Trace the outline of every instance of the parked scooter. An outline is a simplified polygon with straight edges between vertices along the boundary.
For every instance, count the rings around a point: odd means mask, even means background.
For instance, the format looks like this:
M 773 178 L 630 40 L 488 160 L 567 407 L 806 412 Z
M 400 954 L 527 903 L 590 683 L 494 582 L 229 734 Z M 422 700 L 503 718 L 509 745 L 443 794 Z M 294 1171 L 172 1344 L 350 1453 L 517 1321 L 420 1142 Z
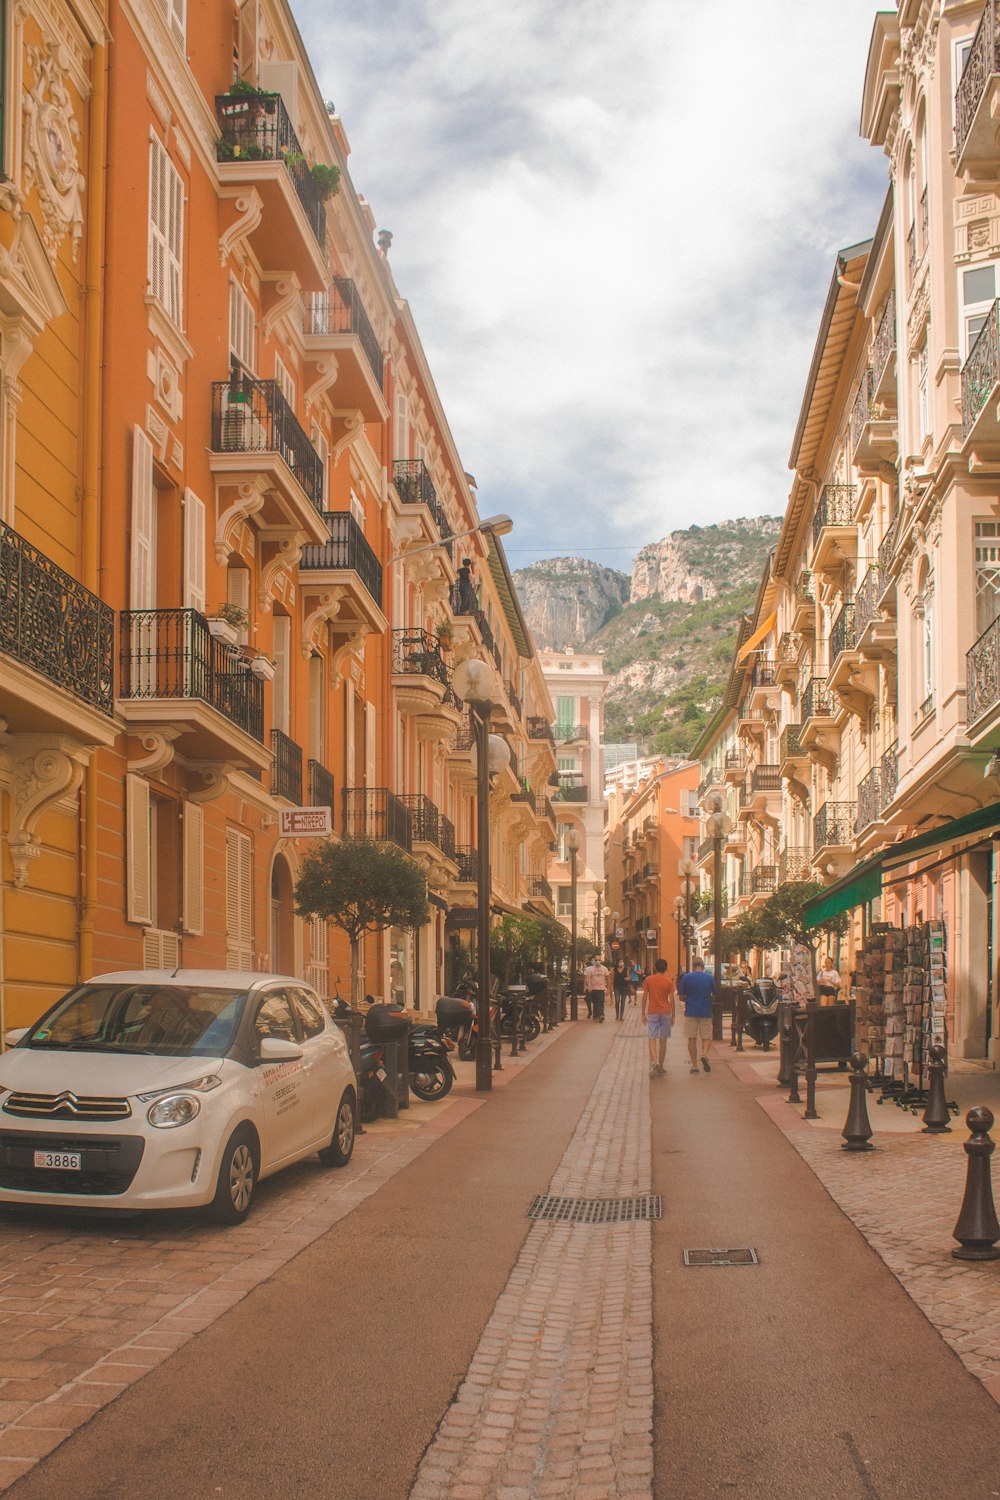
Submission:
M 781 996 L 780 991 L 774 980 L 762 976 L 752 983 L 747 990 L 744 1000 L 744 1032 L 760 1047 L 767 1051 L 778 1030 L 778 1007 Z
M 455 1073 L 448 1053 L 457 1047 L 457 1043 L 437 1028 L 426 1025 L 411 1028 L 408 1037 L 409 1088 L 419 1099 L 429 1102 L 439 1100 L 448 1094 L 455 1079 Z

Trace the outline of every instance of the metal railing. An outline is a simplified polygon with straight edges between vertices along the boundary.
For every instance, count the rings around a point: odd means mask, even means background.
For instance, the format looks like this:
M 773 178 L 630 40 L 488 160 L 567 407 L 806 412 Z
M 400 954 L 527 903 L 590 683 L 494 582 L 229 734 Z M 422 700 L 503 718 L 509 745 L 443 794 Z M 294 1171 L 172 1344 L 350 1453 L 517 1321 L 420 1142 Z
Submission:
M 212 435 L 212 450 L 217 453 L 278 453 L 288 466 L 298 484 L 312 504 L 319 510 L 323 496 L 323 463 L 275 380 L 258 380 L 242 374 L 227 381 L 213 382 Z
M 855 486 L 847 485 L 825 485 L 813 519 L 812 532 L 813 545 L 817 546 L 822 529 L 838 527 L 844 528 L 853 525 L 857 490 Z
M 813 576 L 810 570 L 803 570 L 799 575 L 795 584 L 795 598 L 800 603 L 815 603 L 815 589 Z
M 779 638 L 776 659 L 776 667 L 796 666 L 802 645 L 801 637 L 794 632 L 784 631 Z
M 878 390 L 889 361 L 896 349 L 896 311 L 894 291 L 890 291 L 880 319 L 872 349 L 872 377 L 874 390 Z
M 368 838 L 373 840 L 394 842 L 404 849 L 410 850 L 412 842 L 410 813 L 402 800 L 386 788 L 362 788 L 343 788 L 343 831 L 346 838 Z
M 537 876 L 532 879 L 530 889 L 530 894 L 536 898 L 543 898 L 551 904 L 553 903 L 553 890 L 549 881 L 545 877 Z
M 380 388 L 383 384 L 384 357 L 355 284 L 350 278 L 332 277 L 328 292 L 314 294 L 308 307 L 308 332 L 314 335 L 352 335 L 358 339 L 370 368 Z
M 778 870 L 777 883 L 779 887 L 788 883 L 804 881 L 811 879 L 811 861 L 808 849 L 800 846 L 791 846 L 780 851 L 778 859 Z
M 889 570 L 894 553 L 899 524 L 898 513 L 891 522 L 879 546 L 878 553 L 878 565 L 884 588 L 888 586 L 890 579 Z
M 271 728 L 272 762 L 271 794 L 286 799 L 298 806 L 302 804 L 303 777 L 303 752 L 300 746 L 279 728 Z
M 806 753 L 801 746 L 801 723 L 788 723 L 782 731 L 779 740 L 779 764 L 791 759 L 804 758 Z
M 114 610 L 11 528 L 0 523 L 0 651 L 42 674 L 46 679 L 108 715 L 113 712 L 114 644 Z
M 998 0 L 987 0 L 983 15 L 974 37 L 956 93 L 955 102 L 955 122 L 956 152 L 960 156 L 964 147 L 978 107 L 991 75 L 1000 71 L 1000 26 L 998 22 Z
M 751 871 L 750 894 L 771 894 L 777 889 L 777 867 L 772 864 L 759 864 Z
M 558 723 L 554 726 L 555 743 L 567 743 L 577 741 L 589 741 L 589 725 Z
M 781 779 L 778 765 L 769 764 L 759 764 L 752 769 L 750 785 L 751 795 L 761 792 L 781 791 Z
M 755 655 L 751 674 L 750 685 L 751 689 L 762 687 L 773 687 L 776 682 L 776 664 L 774 659 L 765 657 L 761 655 Z
M 567 784 L 559 788 L 555 793 L 554 800 L 568 802 L 580 803 L 587 802 L 589 790 L 586 785 L 574 784 Z
M 475 741 L 474 733 L 468 718 L 466 717 L 455 728 L 452 735 L 450 746 L 450 752 L 460 754 L 464 753 L 472 749 Z
M 906 259 L 908 275 L 908 284 L 912 289 L 917 266 L 917 255 L 916 222 L 911 225 L 906 237 Z
M 522 781 L 519 791 L 511 795 L 511 802 L 523 803 L 529 806 L 534 813 L 537 809 L 537 805 L 536 796 L 528 781 Z
M 527 719 L 526 724 L 527 738 L 535 740 L 546 740 L 550 743 L 554 743 L 554 736 L 552 727 L 544 716 L 530 715 Z
M 455 830 L 453 822 L 445 814 L 440 814 L 439 821 L 440 838 L 439 847 L 448 859 L 454 859 L 456 846 L 455 839 Z
M 426 506 L 431 513 L 443 542 L 449 541 L 453 533 L 424 461 L 418 460 L 395 460 L 393 467 L 393 481 L 402 504 L 421 504 Z
M 857 812 L 855 827 L 856 834 L 860 834 L 878 819 L 881 809 L 881 776 L 880 769 L 877 765 L 858 783 Z
M 398 675 L 415 675 L 429 677 L 446 686 L 449 682 L 448 670 L 441 654 L 437 639 L 429 633 L 421 629 L 394 629 L 392 633 L 392 673 Z
M 485 614 L 480 607 L 471 588 L 463 588 L 461 581 L 452 585 L 450 596 L 450 606 L 453 614 L 470 617 L 475 620 L 485 647 L 497 660 L 498 654 L 492 630 Z
M 880 567 L 877 563 L 869 566 L 863 579 L 857 589 L 855 597 L 854 630 L 855 642 L 859 639 L 869 623 L 879 618 L 879 603 L 885 591 L 885 585 Z
M 988 626 L 967 653 L 967 692 L 966 711 L 967 723 L 971 726 L 1000 701 L 1000 618 Z
M 895 797 L 898 785 L 898 745 L 894 742 L 883 754 L 880 763 L 880 775 L 881 785 L 880 800 L 882 809 L 886 809 Z
M 303 547 L 299 565 L 300 570 L 313 571 L 327 571 L 348 570 L 355 572 L 376 605 L 381 609 L 383 577 L 382 567 L 351 512 L 323 512 L 330 534 L 329 541 L 319 544 L 310 544 Z
M 440 817 L 438 808 L 430 798 L 423 793 L 401 794 L 398 800 L 409 811 L 411 841 L 428 843 L 441 848 Z
M 852 450 L 856 452 L 860 444 L 861 434 L 873 415 L 874 404 L 873 397 L 873 379 L 872 370 L 869 365 L 864 373 L 853 404 L 850 419 L 850 434 Z
M 743 769 L 745 763 L 742 754 L 738 751 L 731 750 L 726 752 L 725 757 L 725 770 L 737 769 L 738 770 Z
M 550 799 L 547 795 L 542 798 L 542 815 L 554 825 L 556 824 L 556 815 Z
M 515 713 L 519 718 L 523 717 L 523 713 L 521 700 L 512 683 L 505 681 L 505 688 L 509 702 Z
M 989 396 L 1000 380 L 1000 301 L 994 301 L 979 332 L 962 369 L 961 376 L 963 434 L 968 435 L 986 404 Z
M 833 695 L 827 688 L 825 679 L 815 677 L 810 679 L 802 696 L 801 712 L 803 725 L 808 719 L 815 717 L 832 717 L 834 713 Z
M 855 638 L 855 606 L 853 601 L 848 601 L 842 607 L 835 620 L 830 633 L 830 657 L 831 665 L 841 653 L 853 650 Z
M 461 883 L 470 884 L 478 883 L 478 854 L 476 848 L 469 846 L 456 846 L 454 853 L 454 858 L 458 868 L 457 880 Z
M 330 807 L 332 821 L 334 813 L 334 777 L 318 760 L 309 759 L 307 763 L 309 798 L 310 805 L 316 807 Z
M 814 856 L 822 847 L 849 846 L 854 836 L 854 829 L 856 818 L 856 804 L 848 801 L 829 801 L 823 805 L 813 819 L 813 850 Z
M 326 225 L 324 203 L 279 93 L 261 92 L 255 93 L 227 94 L 214 98 L 219 135 L 216 144 L 216 161 L 282 160 L 319 246 L 325 247 Z
M 191 609 L 123 611 L 120 617 L 120 698 L 127 700 L 202 700 L 256 740 L 264 741 L 263 682 L 248 667 L 239 650 L 211 636 L 206 617 Z

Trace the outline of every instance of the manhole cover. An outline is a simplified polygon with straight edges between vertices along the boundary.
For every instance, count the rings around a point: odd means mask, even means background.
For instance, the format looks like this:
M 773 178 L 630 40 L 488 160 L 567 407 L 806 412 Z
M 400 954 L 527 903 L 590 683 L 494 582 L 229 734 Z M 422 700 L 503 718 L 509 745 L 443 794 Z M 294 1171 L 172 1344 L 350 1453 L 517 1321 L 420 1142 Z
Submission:
M 683 1256 L 685 1265 L 694 1267 L 703 1266 L 739 1266 L 759 1264 L 757 1253 L 752 1247 L 731 1249 L 684 1249 Z
M 599 1199 L 575 1198 L 544 1194 L 536 1196 L 528 1211 L 528 1217 L 537 1221 L 561 1223 L 596 1225 L 658 1219 L 662 1218 L 662 1196 L 655 1193 L 620 1199 Z

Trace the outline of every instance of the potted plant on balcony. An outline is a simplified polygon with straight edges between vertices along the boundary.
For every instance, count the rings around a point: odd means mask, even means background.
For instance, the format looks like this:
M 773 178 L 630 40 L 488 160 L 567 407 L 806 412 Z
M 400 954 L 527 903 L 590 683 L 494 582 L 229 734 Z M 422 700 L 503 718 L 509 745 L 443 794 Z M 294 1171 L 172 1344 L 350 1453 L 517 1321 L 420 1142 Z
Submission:
M 438 642 L 442 650 L 449 651 L 453 644 L 454 633 L 452 624 L 448 621 L 444 621 L 439 624 L 436 634 Z
M 326 201 L 339 192 L 341 173 L 339 167 L 316 163 L 311 167 L 310 171 L 314 186 L 321 201 Z
M 227 602 L 220 605 L 215 615 L 207 618 L 209 631 L 213 637 L 233 646 L 238 644 L 240 633 L 245 630 L 249 622 L 248 611 L 236 604 Z
M 273 661 L 261 653 L 256 653 L 250 657 L 249 664 L 251 672 L 263 681 L 273 681 L 276 669 Z

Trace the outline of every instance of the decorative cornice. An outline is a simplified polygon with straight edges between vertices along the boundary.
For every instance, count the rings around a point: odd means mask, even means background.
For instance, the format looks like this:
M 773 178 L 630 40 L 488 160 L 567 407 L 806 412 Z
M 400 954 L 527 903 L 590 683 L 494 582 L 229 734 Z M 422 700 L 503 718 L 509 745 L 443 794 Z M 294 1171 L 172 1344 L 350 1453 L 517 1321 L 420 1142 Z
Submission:
M 27 882 L 29 864 L 40 855 L 41 840 L 36 831 L 39 820 L 45 812 L 62 799 L 76 797 L 92 750 L 68 736 L 33 734 L 10 734 L 3 737 L 3 754 L 10 773 L 10 816 L 7 842 L 14 870 L 13 885 L 21 889 Z
M 266 613 L 270 611 L 278 580 L 282 574 L 290 573 L 297 565 L 300 559 L 303 546 L 307 539 L 306 532 L 299 530 L 293 530 L 282 536 L 275 538 L 273 532 L 269 533 L 268 540 L 276 539 L 277 543 L 274 555 L 262 566 L 258 594 L 258 601 L 261 611 Z
M 291 311 L 300 307 L 302 296 L 302 288 L 297 276 L 293 273 L 282 272 L 274 276 L 265 275 L 262 279 L 273 284 L 277 294 L 276 299 L 263 318 L 261 326 L 262 337 L 265 341 L 269 340 L 278 323 Z
M 240 525 L 262 509 L 267 491 L 266 481 L 260 480 L 250 483 L 243 483 L 236 486 L 236 497 L 225 510 L 220 512 L 216 529 L 215 546 L 216 561 L 221 566 L 227 562 L 230 551 L 234 549 L 236 532 Z
M 260 223 L 263 212 L 263 200 L 255 188 L 222 188 L 218 189 L 220 201 L 232 202 L 238 216 L 219 237 L 220 264 L 225 267 L 229 258 L 235 255 L 237 247 L 247 240 Z

